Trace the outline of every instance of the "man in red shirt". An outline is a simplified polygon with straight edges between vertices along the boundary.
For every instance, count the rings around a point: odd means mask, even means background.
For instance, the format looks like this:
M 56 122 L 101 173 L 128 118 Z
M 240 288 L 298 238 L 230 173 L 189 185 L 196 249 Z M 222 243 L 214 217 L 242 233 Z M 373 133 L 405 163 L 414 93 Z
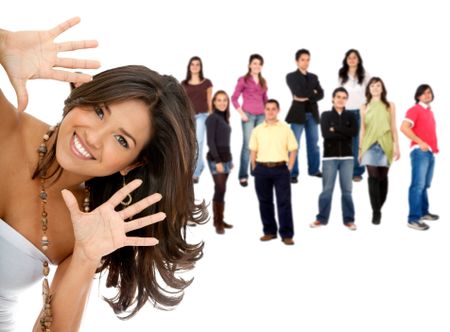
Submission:
M 401 130 L 411 141 L 411 153 L 412 177 L 411 184 L 409 188 L 409 207 L 408 226 L 414 229 L 421 230 L 426 230 L 430 227 L 422 220 L 437 220 L 440 216 L 429 213 L 429 205 L 427 191 L 431 184 L 435 162 L 434 154 L 439 152 L 438 148 L 436 130 L 436 123 L 430 105 L 434 98 L 433 92 L 430 86 L 426 84 L 422 84 L 417 88 L 415 96 L 416 104 L 407 111 L 405 118 L 401 126 Z

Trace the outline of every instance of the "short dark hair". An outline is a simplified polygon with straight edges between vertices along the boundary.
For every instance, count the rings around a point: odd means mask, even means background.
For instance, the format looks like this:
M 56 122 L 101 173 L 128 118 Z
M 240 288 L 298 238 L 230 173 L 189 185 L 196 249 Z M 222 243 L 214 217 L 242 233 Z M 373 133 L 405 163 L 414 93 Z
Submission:
M 424 94 L 427 89 L 428 89 L 431 91 L 432 95 L 432 100 L 434 100 L 434 94 L 432 89 L 430 85 L 426 84 L 421 84 L 417 89 L 414 97 L 417 104 L 419 102 L 419 98 Z
M 310 54 L 309 50 L 303 48 L 303 49 L 298 50 L 296 53 L 295 58 L 297 62 L 298 60 L 301 56 L 301 55 L 306 54 L 309 56 L 310 56 Z
M 341 87 L 339 87 L 337 88 L 333 91 L 332 96 L 334 98 L 338 92 L 342 92 L 346 94 L 348 98 L 348 92 L 345 88 Z
M 266 106 L 268 103 L 272 103 L 276 105 L 277 109 L 281 109 L 280 108 L 279 102 L 275 99 L 268 99 L 265 103 Z

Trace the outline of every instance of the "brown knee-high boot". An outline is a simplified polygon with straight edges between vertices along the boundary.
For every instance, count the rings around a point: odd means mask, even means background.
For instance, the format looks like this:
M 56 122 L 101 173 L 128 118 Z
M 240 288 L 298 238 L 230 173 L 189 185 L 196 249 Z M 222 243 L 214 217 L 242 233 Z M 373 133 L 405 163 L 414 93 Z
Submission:
M 233 226 L 232 224 L 229 224 L 224 221 L 224 202 L 218 202 L 219 206 L 219 211 L 221 219 L 221 220 L 225 229 L 229 229 L 234 227 Z
M 219 234 L 224 234 L 224 230 L 223 215 L 223 203 L 215 201 L 213 201 L 213 209 L 214 227 L 216 228 L 216 232 Z

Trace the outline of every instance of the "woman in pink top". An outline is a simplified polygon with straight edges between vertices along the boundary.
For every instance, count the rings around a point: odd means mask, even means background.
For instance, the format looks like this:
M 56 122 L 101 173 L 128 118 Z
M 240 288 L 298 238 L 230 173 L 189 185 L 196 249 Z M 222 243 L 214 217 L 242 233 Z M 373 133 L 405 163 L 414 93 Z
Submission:
M 267 84 L 261 73 L 262 67 L 264 63 L 263 57 L 258 54 L 252 54 L 249 59 L 248 71 L 246 75 L 239 78 L 231 99 L 234 106 L 239 113 L 242 121 L 243 138 L 243 142 L 240 159 L 239 180 L 240 184 L 245 188 L 248 184 L 249 154 L 249 148 L 248 148 L 250 136 L 253 128 L 264 121 L 264 105 L 267 100 Z M 243 99 L 242 106 L 238 101 L 241 94 Z

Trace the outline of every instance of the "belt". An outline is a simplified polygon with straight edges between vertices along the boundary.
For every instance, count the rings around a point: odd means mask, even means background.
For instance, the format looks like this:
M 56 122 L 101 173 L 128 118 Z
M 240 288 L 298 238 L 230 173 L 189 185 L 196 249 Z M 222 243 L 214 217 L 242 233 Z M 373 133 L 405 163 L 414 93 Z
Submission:
M 285 166 L 286 164 L 286 162 L 284 161 L 280 162 L 257 162 L 257 164 L 264 167 L 271 168 L 282 166 Z

